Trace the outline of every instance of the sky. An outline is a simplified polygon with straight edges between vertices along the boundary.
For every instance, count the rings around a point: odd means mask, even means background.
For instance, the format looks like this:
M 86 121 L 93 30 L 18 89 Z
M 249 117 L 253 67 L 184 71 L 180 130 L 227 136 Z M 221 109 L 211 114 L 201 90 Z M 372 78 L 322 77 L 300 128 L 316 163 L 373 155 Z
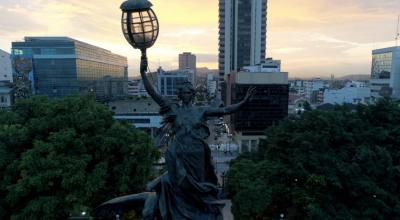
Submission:
M 331 73 L 338 77 L 350 74 L 369 74 L 371 67 L 371 50 L 382 47 L 395 46 L 397 17 L 400 12 L 400 0 L 268 0 L 267 56 L 282 60 L 282 69 L 289 72 L 290 77 L 330 77 Z M 22 41 L 24 36 L 67 36 L 102 47 L 128 57 L 130 75 L 138 75 L 140 52 L 131 48 L 122 35 L 120 22 L 121 12 L 119 7 L 123 0 L 0 0 L 0 49 L 10 52 L 11 41 Z M 165 69 L 176 69 L 178 65 L 178 53 L 191 52 L 197 55 L 198 67 L 218 68 L 218 0 L 152 0 L 153 8 L 157 15 L 160 23 L 160 34 L 156 43 L 148 52 L 151 71 L 161 66 Z

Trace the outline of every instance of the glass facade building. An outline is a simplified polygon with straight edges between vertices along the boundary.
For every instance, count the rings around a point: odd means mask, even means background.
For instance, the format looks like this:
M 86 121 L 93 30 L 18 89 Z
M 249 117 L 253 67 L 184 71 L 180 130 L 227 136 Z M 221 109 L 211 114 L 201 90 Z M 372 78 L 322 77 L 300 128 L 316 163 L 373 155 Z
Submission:
M 166 71 L 165 71 L 160 68 L 157 71 L 157 88 L 159 92 L 162 96 L 175 96 L 177 95 L 177 91 L 179 87 L 183 82 L 187 82 L 188 81 L 194 84 L 194 71 L 190 70 Z
M 33 67 L 33 79 L 34 79 L 32 91 L 35 94 L 58 98 L 77 93 L 81 94 L 94 93 L 98 100 L 106 100 L 115 99 L 126 95 L 126 86 L 128 78 L 127 66 L 127 58 L 119 55 L 114 54 L 107 50 L 67 37 L 25 37 L 24 42 L 12 42 L 12 56 L 19 56 L 28 57 L 32 59 Z
M 250 101 L 239 111 L 229 116 L 225 116 L 225 122 L 230 125 L 230 132 L 239 147 L 239 152 L 255 151 L 260 138 L 265 138 L 265 129 L 278 123 L 288 116 L 289 88 L 287 72 L 267 72 L 257 71 L 257 68 L 252 68 L 253 70 L 248 70 L 229 74 L 227 78 L 227 84 L 226 91 L 227 105 L 236 104 L 243 100 L 246 95 L 249 88 L 256 87 L 256 92 Z
M 390 96 L 393 98 L 400 99 L 400 47 L 392 47 L 388 48 L 378 49 L 372 52 L 372 58 L 371 79 L 370 84 L 372 95 L 375 97 Z
M 381 53 L 373 54 L 372 63 L 372 78 L 377 79 L 390 79 L 391 71 L 392 73 L 392 68 L 393 52 L 387 52 L 385 53 Z

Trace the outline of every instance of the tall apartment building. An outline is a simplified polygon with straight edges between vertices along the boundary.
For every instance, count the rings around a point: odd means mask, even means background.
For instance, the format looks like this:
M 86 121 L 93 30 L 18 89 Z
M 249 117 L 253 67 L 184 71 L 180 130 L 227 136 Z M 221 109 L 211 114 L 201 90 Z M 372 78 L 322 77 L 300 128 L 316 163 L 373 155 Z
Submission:
M 196 72 L 197 68 L 196 59 L 196 55 L 193 54 L 189 52 L 185 52 L 181 54 L 179 54 L 179 70 L 186 71 L 184 70 L 188 70 L 193 71 L 194 75 L 193 81 L 193 85 L 197 84 L 196 83 Z
M 372 59 L 371 78 L 370 82 L 371 92 L 373 97 L 378 98 L 384 96 L 390 96 L 397 99 L 400 99 L 400 47 L 392 47 L 388 48 L 378 49 L 372 51 Z
M 207 90 L 208 94 L 210 97 L 214 97 L 216 95 L 217 89 L 217 80 L 215 79 L 214 74 L 210 73 L 208 74 L 207 75 Z
M 267 0 L 219 0 L 219 66 L 220 80 L 223 81 L 225 75 L 229 74 L 232 71 L 238 71 L 245 66 L 252 66 L 260 64 L 265 59 L 266 53 L 266 37 L 267 15 Z
M 179 54 L 179 70 L 185 70 L 189 69 L 195 72 L 196 72 L 196 56 L 193 54 L 189 52 L 185 52 L 181 54 Z
M 127 58 L 113 53 L 109 51 L 77 40 L 67 37 L 25 37 L 23 42 L 12 42 L 12 57 L 22 56 L 31 60 L 33 68 L 33 78 L 32 89 L 34 94 L 45 94 L 51 97 L 63 97 L 68 95 L 77 93 L 81 94 L 94 93 L 98 100 L 106 100 L 115 99 L 126 95 L 126 85 L 128 77 L 127 66 Z
M 13 81 L 12 74 L 12 66 L 10 56 L 10 54 L 0 49 L 0 82 L 2 81 L 6 81 L 11 82 Z

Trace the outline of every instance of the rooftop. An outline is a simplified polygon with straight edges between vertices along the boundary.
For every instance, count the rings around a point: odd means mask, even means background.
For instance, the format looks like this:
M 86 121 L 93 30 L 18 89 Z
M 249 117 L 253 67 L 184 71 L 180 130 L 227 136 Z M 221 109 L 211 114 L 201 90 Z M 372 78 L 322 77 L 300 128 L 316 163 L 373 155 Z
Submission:
M 286 72 L 281 72 L 277 73 L 273 72 L 269 73 L 263 72 L 238 72 L 236 76 L 236 83 L 241 84 L 265 85 L 276 84 L 288 84 L 288 73 Z
M 157 113 L 158 115 L 160 109 L 157 103 L 155 102 L 150 98 L 132 98 L 134 99 L 127 100 L 123 100 L 111 102 L 108 104 L 109 110 L 115 113 L 115 115 L 137 114 L 150 113 Z
M 375 54 L 384 53 L 396 51 L 400 52 L 400 46 L 393 46 L 395 47 L 382 48 L 373 50 L 372 53 Z

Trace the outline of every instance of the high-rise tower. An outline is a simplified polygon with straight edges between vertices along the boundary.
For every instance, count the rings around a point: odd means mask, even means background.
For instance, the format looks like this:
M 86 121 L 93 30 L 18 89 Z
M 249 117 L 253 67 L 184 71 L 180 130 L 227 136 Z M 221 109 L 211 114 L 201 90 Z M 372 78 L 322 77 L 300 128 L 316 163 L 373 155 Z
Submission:
M 260 64 L 265 58 L 266 52 L 266 37 L 267 15 L 267 0 L 219 0 L 219 71 L 222 81 L 224 76 L 232 71 L 239 71 L 242 67 L 247 66 Z

